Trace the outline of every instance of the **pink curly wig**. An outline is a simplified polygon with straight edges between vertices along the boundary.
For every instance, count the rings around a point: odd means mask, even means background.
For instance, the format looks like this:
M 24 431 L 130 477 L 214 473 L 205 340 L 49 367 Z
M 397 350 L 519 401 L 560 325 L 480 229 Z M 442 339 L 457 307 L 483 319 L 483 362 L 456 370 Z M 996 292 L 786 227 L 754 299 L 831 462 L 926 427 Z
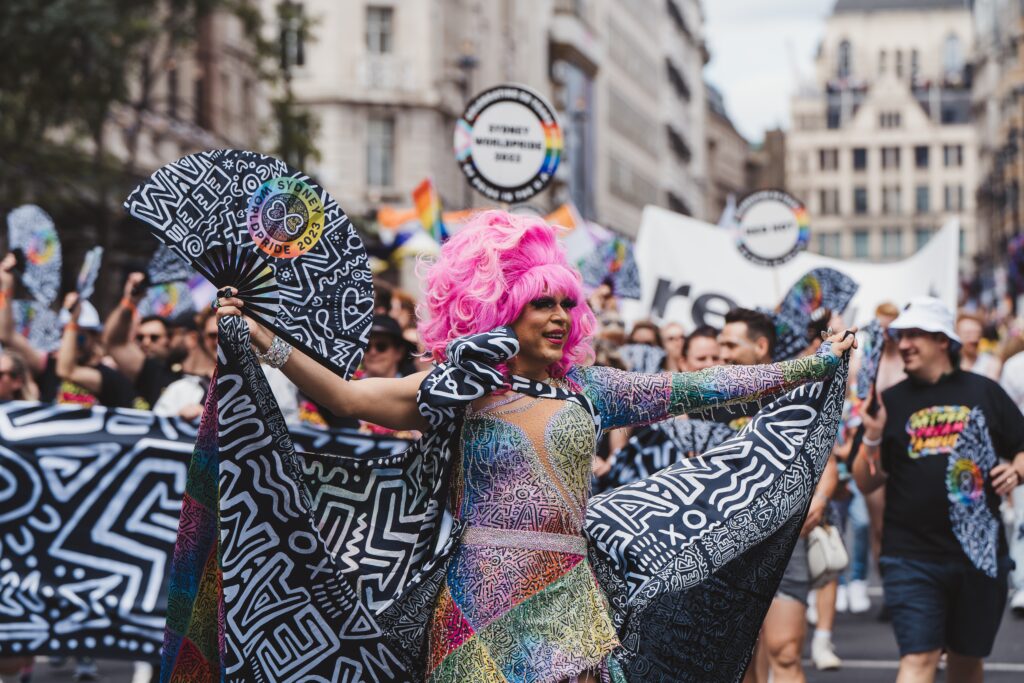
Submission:
M 419 334 L 426 350 L 438 361 L 445 361 L 445 349 L 450 341 L 464 335 L 485 332 L 514 322 L 529 302 L 546 294 L 571 297 L 579 304 L 571 310 L 571 324 L 562 359 L 547 369 L 553 377 L 564 377 L 572 365 L 588 363 L 593 355 L 590 340 L 597 326 L 596 318 L 586 303 L 580 274 L 568 264 L 564 250 L 558 241 L 554 229 L 539 218 L 487 210 L 472 216 L 463 228 L 442 247 L 439 259 L 425 270 L 426 297 L 418 308 Z

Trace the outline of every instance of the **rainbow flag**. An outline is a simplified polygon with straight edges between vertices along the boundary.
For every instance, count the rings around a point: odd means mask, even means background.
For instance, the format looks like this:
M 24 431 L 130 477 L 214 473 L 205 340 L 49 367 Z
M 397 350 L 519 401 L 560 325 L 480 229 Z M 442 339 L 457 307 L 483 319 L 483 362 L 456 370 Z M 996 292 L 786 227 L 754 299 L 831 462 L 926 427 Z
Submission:
M 442 218 L 441 204 L 440 199 L 435 187 L 430 178 L 426 178 L 411 192 L 420 222 L 424 230 L 430 234 L 439 244 L 443 244 L 449 237 Z

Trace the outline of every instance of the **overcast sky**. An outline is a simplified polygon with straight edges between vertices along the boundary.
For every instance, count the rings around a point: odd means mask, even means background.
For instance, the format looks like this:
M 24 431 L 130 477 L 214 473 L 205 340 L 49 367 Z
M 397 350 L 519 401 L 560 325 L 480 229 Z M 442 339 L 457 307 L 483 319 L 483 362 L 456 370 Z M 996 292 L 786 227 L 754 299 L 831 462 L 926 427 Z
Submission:
M 705 78 L 724 94 L 727 109 L 738 130 L 752 142 L 760 142 L 764 131 L 779 125 L 789 128 L 789 99 L 796 85 L 795 65 L 806 78 L 813 74 L 813 57 L 823 33 L 824 20 L 834 4 L 834 0 L 774 0 L 767 2 L 748 0 L 704 0 L 705 35 L 712 57 L 705 70 Z

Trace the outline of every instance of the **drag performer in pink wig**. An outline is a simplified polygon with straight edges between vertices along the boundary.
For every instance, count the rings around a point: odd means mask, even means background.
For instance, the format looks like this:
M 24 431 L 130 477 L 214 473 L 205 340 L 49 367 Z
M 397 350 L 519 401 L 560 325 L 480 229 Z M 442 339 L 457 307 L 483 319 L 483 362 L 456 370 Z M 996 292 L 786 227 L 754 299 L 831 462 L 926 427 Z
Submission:
M 452 413 L 458 428 L 447 478 L 447 506 L 460 536 L 443 564 L 417 655 L 419 671 L 430 681 L 623 681 L 627 678 L 619 659 L 627 644 L 614 624 L 609 596 L 588 555 L 594 525 L 605 522 L 588 510 L 591 462 L 600 430 L 652 422 L 710 407 L 754 400 L 831 376 L 854 338 L 836 335 L 813 357 L 764 366 L 711 368 L 695 373 L 634 374 L 589 365 L 596 319 L 585 303 L 580 276 L 568 264 L 554 230 L 539 219 L 493 211 L 476 214 L 442 249 L 439 259 L 425 273 L 426 298 L 420 308 L 420 337 L 440 367 L 466 367 L 469 386 L 486 387 Z M 399 379 L 343 380 L 295 349 L 283 369 L 302 391 L 338 415 L 356 417 L 395 430 L 440 430 L 422 409 L 425 392 L 444 398 L 459 389 L 449 373 L 428 385 L 426 372 Z M 249 320 L 256 350 L 266 353 L 273 336 Z M 238 315 L 243 302 L 233 297 L 219 300 L 218 316 Z M 654 547 L 660 540 L 652 532 L 641 544 Z

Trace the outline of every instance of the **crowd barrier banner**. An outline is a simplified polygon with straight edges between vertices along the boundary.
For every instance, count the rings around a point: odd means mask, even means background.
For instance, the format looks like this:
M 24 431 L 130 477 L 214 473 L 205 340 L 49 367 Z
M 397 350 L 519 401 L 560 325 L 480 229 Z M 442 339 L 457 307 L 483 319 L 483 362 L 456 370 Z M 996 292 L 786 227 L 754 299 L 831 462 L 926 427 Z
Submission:
M 914 255 L 900 261 L 880 264 L 846 261 L 804 252 L 774 269 L 757 265 L 745 259 L 737 248 L 732 231 L 650 205 L 644 211 L 635 249 L 635 255 L 640 274 L 641 296 L 640 301 L 623 301 L 620 305 L 626 324 L 642 318 L 681 322 L 689 331 L 702 324 L 721 326 L 724 313 L 734 306 L 775 308 L 786 291 L 799 279 L 814 268 L 829 267 L 850 276 L 860 286 L 844 316 L 850 324 L 863 324 L 874 318 L 875 307 L 886 300 L 902 306 L 912 297 L 926 295 L 937 296 L 953 309 L 957 303 L 959 245 L 959 222 L 952 219 L 933 235 L 928 243 Z
M 198 425 L 135 410 L 89 409 L 23 402 L 0 404 L 0 658 L 25 653 L 157 660 L 164 635 L 169 565 L 173 553 L 186 477 Z M 350 430 L 327 431 L 297 426 L 290 431 L 298 451 L 318 454 L 305 456 L 329 462 L 331 453 L 373 458 L 394 455 L 407 449 L 409 441 Z

